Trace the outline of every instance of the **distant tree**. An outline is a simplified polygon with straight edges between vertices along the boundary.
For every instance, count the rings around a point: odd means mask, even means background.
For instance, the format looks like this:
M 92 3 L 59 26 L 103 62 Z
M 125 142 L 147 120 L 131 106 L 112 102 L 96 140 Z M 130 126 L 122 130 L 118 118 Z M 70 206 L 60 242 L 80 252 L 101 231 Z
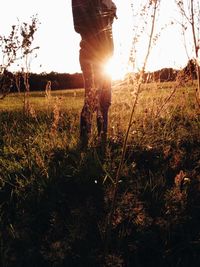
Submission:
M 176 79 L 177 71 L 172 68 L 165 68 L 160 70 L 160 74 L 159 76 L 160 82 L 164 82 L 173 81 Z
M 172 68 L 164 68 L 162 69 L 157 71 L 145 73 L 144 78 L 144 82 L 149 82 L 147 83 L 154 82 L 162 82 L 175 81 L 177 75 L 177 71 Z
M 187 64 L 185 68 L 183 69 L 184 73 L 185 76 L 188 77 L 189 80 L 192 80 L 197 79 L 196 66 L 196 62 L 192 59 L 190 59 Z
M 198 84 L 198 98 L 200 101 L 200 72 L 199 59 L 200 39 L 200 2 L 195 0 L 175 0 L 178 7 L 181 15 L 182 15 L 182 25 L 183 33 L 184 33 L 189 29 L 191 33 L 191 39 L 193 40 L 194 60 L 195 67 Z
M 68 89 L 83 88 L 83 81 L 82 74 L 80 73 L 68 74 L 70 73 L 62 73 L 52 72 L 50 73 L 42 73 L 38 74 L 34 73 L 30 73 L 29 78 L 30 90 L 33 91 L 38 91 L 45 90 L 47 82 L 50 81 L 51 83 L 51 89 L 53 90 Z M 21 84 L 21 88 L 23 86 L 22 82 Z M 16 92 L 16 87 L 15 90 Z

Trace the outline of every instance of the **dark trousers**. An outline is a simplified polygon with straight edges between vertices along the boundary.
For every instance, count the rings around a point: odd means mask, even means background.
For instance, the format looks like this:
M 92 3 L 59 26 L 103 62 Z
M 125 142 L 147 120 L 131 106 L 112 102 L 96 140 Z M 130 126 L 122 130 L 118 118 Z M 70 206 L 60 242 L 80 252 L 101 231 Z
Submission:
M 83 75 L 84 80 L 85 96 L 84 103 L 81 114 L 80 123 L 80 138 L 83 146 L 87 146 L 91 131 L 93 114 L 96 113 L 97 115 L 97 127 L 98 135 L 101 139 L 102 143 L 106 141 L 108 125 L 108 111 L 111 104 L 111 78 L 106 74 L 104 70 L 105 64 L 113 54 L 113 48 L 112 31 L 106 33 L 102 33 L 95 36 L 82 36 L 82 40 L 80 44 L 80 63 Z

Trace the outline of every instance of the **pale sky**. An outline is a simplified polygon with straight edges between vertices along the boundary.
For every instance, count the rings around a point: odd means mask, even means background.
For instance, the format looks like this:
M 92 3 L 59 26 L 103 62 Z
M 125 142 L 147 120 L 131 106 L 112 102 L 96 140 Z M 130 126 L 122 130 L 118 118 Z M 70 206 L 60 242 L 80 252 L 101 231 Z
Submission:
M 80 37 L 74 30 L 73 26 L 71 6 L 71 0 L 35 0 L 31 1 L 25 0 L 9 0 L 3 1 L 1 0 L 0 35 L 9 33 L 12 25 L 17 23 L 17 18 L 21 22 L 28 21 L 31 16 L 37 14 L 41 24 L 35 37 L 34 46 L 41 46 L 37 53 L 39 56 L 32 61 L 31 66 L 31 72 L 50 72 L 52 71 L 69 73 L 80 72 L 79 59 L 79 47 Z M 119 76 L 128 70 L 128 60 L 130 52 L 133 35 L 133 25 L 142 23 L 133 17 L 133 13 L 131 7 L 132 2 L 135 6 L 145 0 L 136 1 L 132 0 L 115 0 L 118 10 L 118 20 L 114 21 L 113 30 L 115 45 L 114 64 L 112 68 L 115 68 L 116 76 Z M 187 62 L 187 58 L 181 34 L 178 31 L 178 26 L 172 25 L 162 31 L 158 41 L 152 51 L 147 68 L 153 70 L 165 67 L 183 67 Z M 175 11 L 174 0 L 161 0 L 162 4 L 160 14 L 160 21 L 161 25 L 169 24 L 170 20 L 178 19 Z M 142 59 L 146 52 L 146 47 L 147 41 L 146 37 L 142 37 L 141 42 L 138 47 L 138 58 L 136 61 L 139 67 L 141 63 Z

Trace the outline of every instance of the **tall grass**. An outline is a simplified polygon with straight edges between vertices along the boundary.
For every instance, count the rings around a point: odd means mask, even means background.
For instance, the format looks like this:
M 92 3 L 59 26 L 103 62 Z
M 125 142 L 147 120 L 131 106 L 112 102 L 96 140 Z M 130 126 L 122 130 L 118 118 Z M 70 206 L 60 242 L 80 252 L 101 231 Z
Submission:
M 178 88 L 171 98 L 167 101 L 173 90 L 174 83 L 161 83 L 159 84 L 142 84 L 139 102 L 135 110 L 122 171 L 119 182 L 119 191 L 111 223 L 111 244 L 105 258 L 104 247 L 105 223 L 112 199 L 112 187 L 121 156 L 121 149 L 133 97 L 131 85 L 116 86 L 113 90 L 113 98 L 110 112 L 109 135 L 106 154 L 103 161 L 95 144 L 95 134 L 88 150 L 84 153 L 79 150 L 78 142 L 79 132 L 79 115 L 83 102 L 83 90 L 51 92 L 51 96 L 48 100 L 42 92 L 30 92 L 29 101 L 32 111 L 28 115 L 23 113 L 23 97 L 19 94 L 12 94 L 0 102 L 0 175 L 1 198 L 0 205 L 1 266 L 141 266 L 194 266 L 199 260 L 199 186 L 200 130 L 199 109 L 195 99 L 195 85 Z

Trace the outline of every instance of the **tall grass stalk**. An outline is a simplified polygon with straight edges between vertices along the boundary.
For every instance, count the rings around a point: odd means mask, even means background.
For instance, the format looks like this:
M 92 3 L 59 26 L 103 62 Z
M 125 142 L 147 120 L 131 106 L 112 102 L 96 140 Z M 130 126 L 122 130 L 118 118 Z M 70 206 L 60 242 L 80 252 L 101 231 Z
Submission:
M 196 70 L 198 86 L 197 89 L 198 100 L 200 100 L 200 67 L 198 61 L 198 55 L 199 47 L 196 34 L 195 29 L 194 12 L 194 2 L 195 1 L 191 0 L 191 23 L 193 39 L 195 50 L 195 56 Z
M 128 139 L 132 125 L 133 118 L 138 101 L 141 90 L 141 88 L 146 67 L 147 63 L 151 50 L 152 46 L 155 27 L 156 17 L 159 4 L 159 1 L 153 1 L 153 13 L 152 17 L 151 28 L 148 45 L 147 52 L 144 61 L 137 84 L 136 85 L 135 99 L 134 99 L 129 119 L 125 136 L 123 143 L 122 151 L 118 168 L 116 174 L 115 181 L 113 189 L 111 206 L 109 214 L 105 231 L 105 255 L 107 254 L 109 246 L 109 240 L 111 232 L 111 228 L 112 220 L 116 204 L 117 195 L 119 186 L 119 182 L 121 174 L 123 167 L 125 156 L 127 148 Z

